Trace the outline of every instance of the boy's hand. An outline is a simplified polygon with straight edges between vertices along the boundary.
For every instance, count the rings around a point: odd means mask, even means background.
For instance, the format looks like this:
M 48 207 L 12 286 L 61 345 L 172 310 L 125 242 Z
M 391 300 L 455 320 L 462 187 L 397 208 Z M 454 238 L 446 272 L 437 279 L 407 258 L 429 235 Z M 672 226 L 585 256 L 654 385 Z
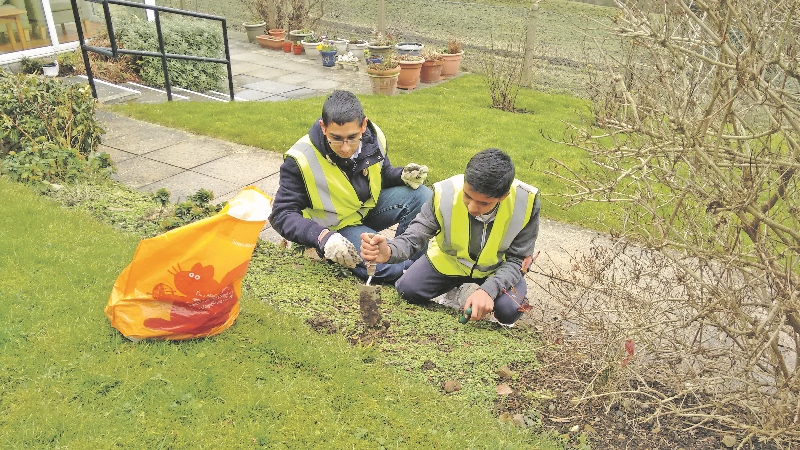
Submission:
M 355 268 L 358 261 L 358 253 L 352 243 L 339 233 L 333 233 L 328 239 L 324 246 L 324 254 L 325 258 L 336 262 L 347 268 Z
M 361 236 L 361 257 L 366 261 L 370 261 L 378 263 L 386 263 L 391 255 L 391 251 L 387 244 L 386 237 L 380 234 L 362 233 Z
M 468 297 L 464 306 L 465 310 L 470 309 L 472 310 L 470 320 L 475 321 L 479 320 L 494 309 L 494 301 L 491 296 L 482 289 L 478 289 Z
M 424 165 L 419 165 L 414 163 L 410 163 L 404 167 L 401 176 L 401 180 L 407 185 L 413 189 L 416 189 L 423 184 L 428 174 L 428 167 Z

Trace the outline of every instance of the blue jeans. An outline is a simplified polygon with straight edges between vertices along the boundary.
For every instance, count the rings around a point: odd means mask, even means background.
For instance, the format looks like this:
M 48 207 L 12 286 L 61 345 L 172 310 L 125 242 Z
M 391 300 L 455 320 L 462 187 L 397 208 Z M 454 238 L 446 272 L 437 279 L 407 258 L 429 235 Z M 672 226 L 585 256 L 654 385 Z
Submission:
M 422 257 L 411 265 L 406 272 L 395 284 L 400 297 L 411 303 L 423 304 L 438 296 L 447 292 L 451 289 L 466 283 L 474 283 L 481 285 L 487 278 L 474 278 L 463 276 L 449 276 L 439 273 L 432 265 L 428 257 Z M 523 314 L 519 309 L 523 305 L 528 303 L 526 299 L 527 285 L 524 276 L 515 286 L 507 288 L 507 292 L 501 292 L 494 300 L 494 316 L 500 322 L 507 325 L 515 323 Z
M 360 251 L 362 233 L 375 233 L 397 224 L 396 235 L 400 235 L 417 215 L 421 208 L 432 196 L 432 191 L 427 187 L 423 185 L 415 190 L 405 186 L 398 186 L 381 190 L 376 206 L 364 218 L 361 225 L 348 226 L 337 231 L 352 243 Z M 378 264 L 372 282 L 388 284 L 392 283 L 403 274 L 403 271 L 412 261 L 393 264 Z M 367 278 L 366 268 L 362 260 L 351 272 L 362 280 Z

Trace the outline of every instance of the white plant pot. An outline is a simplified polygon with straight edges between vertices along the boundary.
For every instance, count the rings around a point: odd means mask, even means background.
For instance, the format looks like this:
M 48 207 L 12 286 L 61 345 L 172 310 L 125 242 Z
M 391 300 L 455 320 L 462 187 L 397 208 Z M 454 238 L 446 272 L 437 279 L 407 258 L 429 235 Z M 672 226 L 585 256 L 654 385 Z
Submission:
M 319 42 L 313 43 L 308 43 L 302 40 L 301 42 L 304 48 L 306 54 L 309 59 L 321 59 L 319 51 L 316 47 L 320 44 Z
M 57 77 L 59 72 L 59 68 L 57 60 L 56 62 L 55 60 L 54 65 L 45 65 L 42 67 L 43 73 L 45 76 L 52 77 Z

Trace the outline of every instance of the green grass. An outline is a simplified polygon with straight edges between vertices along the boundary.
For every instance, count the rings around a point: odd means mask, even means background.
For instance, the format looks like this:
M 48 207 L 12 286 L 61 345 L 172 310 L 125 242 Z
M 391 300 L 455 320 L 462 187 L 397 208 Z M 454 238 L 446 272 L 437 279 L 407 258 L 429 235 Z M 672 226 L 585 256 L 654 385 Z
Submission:
M 472 154 L 489 147 L 498 147 L 508 152 L 515 162 L 518 178 L 540 188 L 544 199 L 542 214 L 547 217 L 604 231 L 610 225 L 604 222 L 609 206 L 604 204 L 583 204 L 566 209 L 559 206 L 559 195 L 566 192 L 566 186 L 543 171 L 554 169 L 553 159 L 557 159 L 576 169 L 588 160 L 584 152 L 551 142 L 542 137 L 542 133 L 555 138 L 563 137 L 566 122 L 585 124 L 590 118 L 589 104 L 575 97 L 524 90 L 519 91 L 516 107 L 533 112 L 524 114 L 505 112 L 492 108 L 484 78 L 476 75 L 465 75 L 429 88 L 390 97 L 375 95 L 360 96 L 367 115 L 383 129 L 388 139 L 390 160 L 395 166 L 413 162 L 429 165 L 429 181 L 434 182 L 462 172 Z M 131 104 L 116 106 L 112 110 L 140 119 L 277 152 L 283 153 L 300 137 L 306 133 L 315 119 L 319 117 L 324 97 L 282 102 L 243 102 L 223 103 L 177 102 L 157 104 Z
M 414 346 L 394 354 L 380 347 L 351 347 L 341 334 L 325 336 L 312 332 L 292 310 L 318 309 L 342 324 L 346 323 L 318 305 L 317 297 L 326 296 L 340 309 L 357 287 L 352 278 L 338 279 L 315 265 L 268 244 L 260 247 L 248 279 L 241 315 L 230 329 L 212 338 L 178 342 L 129 342 L 111 327 L 102 312 L 115 279 L 133 255 L 138 238 L 116 230 L 77 210 L 67 210 L 19 185 L 0 181 L 0 253 L 0 401 L 0 448 L 428 448 L 560 448 L 556 444 L 524 430 L 498 423 L 475 392 L 493 390 L 496 379 L 478 381 L 486 367 L 461 378 L 465 386 L 476 385 L 471 395 L 444 396 L 436 385 L 404 374 L 416 371 L 414 361 L 430 357 Z M 519 351 L 530 347 L 528 340 L 480 327 L 452 327 L 454 336 L 444 344 L 463 347 L 451 356 L 457 363 L 481 366 L 492 345 L 508 352 L 507 359 L 520 361 Z M 437 320 L 440 330 L 456 320 L 447 314 L 402 306 L 390 295 L 386 301 L 397 312 L 390 315 L 400 341 L 416 327 L 405 324 L 417 313 L 422 324 Z M 321 294 L 315 272 L 332 287 Z

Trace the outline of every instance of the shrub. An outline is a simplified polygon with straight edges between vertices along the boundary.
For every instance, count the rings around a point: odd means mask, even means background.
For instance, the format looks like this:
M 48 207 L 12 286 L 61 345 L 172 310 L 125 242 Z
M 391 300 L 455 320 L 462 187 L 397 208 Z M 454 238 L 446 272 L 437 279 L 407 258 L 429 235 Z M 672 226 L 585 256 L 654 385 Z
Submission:
M 20 72 L 24 74 L 42 74 L 42 69 L 43 62 L 41 59 L 37 59 L 25 57 L 24 56 L 20 62 Z
M 48 141 L 65 148 L 75 148 L 81 155 L 86 156 L 95 151 L 100 143 L 100 136 L 104 131 L 97 122 L 94 115 L 96 103 L 92 96 L 88 85 L 71 85 L 63 83 L 59 80 L 0 71 L 0 150 L 0 157 L 11 151 L 20 151 L 25 142 L 31 143 Z
M 170 230 L 214 215 L 223 209 L 225 203 L 217 205 L 210 203 L 214 198 L 213 192 L 203 189 L 199 189 L 196 193 L 188 196 L 187 200 L 176 204 L 171 216 L 164 218 L 161 223 L 161 227 L 165 230 Z M 169 198 L 169 193 L 163 188 L 154 194 L 153 199 L 165 206 Z
M 15 180 L 34 183 L 45 181 L 53 182 L 74 180 L 78 176 L 89 173 L 108 172 L 110 161 L 106 154 L 97 154 L 102 129 L 94 117 L 95 104 L 87 85 L 67 85 L 56 79 L 10 73 L 0 70 L 0 158 L 4 158 L 0 167 L 0 172 Z
M 223 58 L 224 49 L 220 29 L 207 21 L 189 20 L 182 17 L 161 21 L 165 49 L 167 53 L 215 58 Z M 223 66 L 218 63 L 170 59 L 167 63 L 171 85 L 201 92 L 217 88 L 223 76 Z M 134 16 L 128 16 L 115 22 L 116 37 L 125 49 L 155 52 L 159 51 L 157 32 L 154 23 L 141 20 Z M 155 87 L 165 87 L 161 58 L 155 57 L 138 57 L 136 61 L 140 78 L 144 84 Z

